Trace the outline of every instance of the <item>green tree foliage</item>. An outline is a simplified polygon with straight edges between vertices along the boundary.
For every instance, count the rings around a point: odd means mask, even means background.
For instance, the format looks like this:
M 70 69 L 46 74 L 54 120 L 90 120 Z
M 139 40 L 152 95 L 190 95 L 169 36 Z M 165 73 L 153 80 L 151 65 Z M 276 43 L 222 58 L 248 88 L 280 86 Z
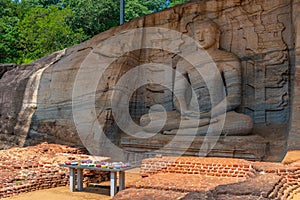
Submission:
M 0 0 L 0 54 L 0 63 L 18 62 L 17 61 L 17 60 L 19 56 L 19 45 L 20 35 L 17 30 L 17 26 L 19 19 L 15 16 L 16 4 L 13 2 L 9 0 Z
M 99 33 L 119 24 L 119 0 L 0 0 L 0 63 L 9 62 L 18 62 L 22 63 L 33 60 L 50 53 L 70 46 L 90 38 Z M 125 9 L 125 21 L 147 14 L 161 10 L 171 5 L 185 2 L 187 0 L 126 0 Z
M 21 36 L 18 32 L 17 28 L 18 18 L 14 17 L 11 17 L 5 16 L 0 18 L 0 63 L 5 63 L 16 62 L 18 61 L 18 57 L 20 57 L 19 53 L 20 47 L 19 41 L 21 37 Z
M 117 14 L 119 12 L 119 8 L 120 7 L 116 6 L 115 0 L 75 0 L 77 1 L 71 0 L 63 0 L 63 6 L 71 10 L 76 14 L 68 19 L 68 23 L 72 28 L 74 30 L 81 28 L 85 34 L 83 39 L 87 39 L 97 34 L 98 33 L 108 29 L 111 27 L 118 25 L 118 21 Z
M 82 28 L 85 34 L 85 39 L 89 38 L 95 35 L 119 24 L 119 0 L 75 0 L 62 0 L 62 5 L 67 8 L 72 9 L 76 13 L 73 17 L 69 19 L 70 26 L 74 29 Z M 165 0 L 126 0 L 125 7 L 125 20 L 128 21 L 134 18 L 160 10 L 167 7 Z
M 164 0 L 140 0 L 139 3 L 140 3 L 148 8 L 148 10 L 155 12 L 162 10 L 166 8 L 167 8 L 168 4 L 168 1 Z
M 28 1 L 31 5 L 35 6 L 33 5 L 39 5 L 45 7 L 47 7 L 53 5 L 57 5 L 61 4 L 61 0 L 30 0 Z
M 169 7 L 173 7 L 173 6 L 187 2 L 189 1 L 187 0 L 170 0 L 170 4 Z
M 21 42 L 24 49 L 22 53 L 24 58 L 31 59 L 33 60 L 42 56 L 75 44 L 81 41 L 83 33 L 79 30 L 75 33 L 66 23 L 66 19 L 72 16 L 73 12 L 69 9 L 62 9 L 59 7 L 54 5 L 50 5 L 52 6 L 44 7 L 38 6 L 31 8 L 22 21 L 19 22 L 19 31 L 22 36 Z
M 125 7 L 125 21 L 129 21 L 130 20 L 146 14 L 150 14 L 151 13 L 151 9 L 150 11 L 147 6 L 147 2 L 144 3 L 146 4 L 143 4 L 139 1 L 141 0 L 133 0 L 126 2 Z

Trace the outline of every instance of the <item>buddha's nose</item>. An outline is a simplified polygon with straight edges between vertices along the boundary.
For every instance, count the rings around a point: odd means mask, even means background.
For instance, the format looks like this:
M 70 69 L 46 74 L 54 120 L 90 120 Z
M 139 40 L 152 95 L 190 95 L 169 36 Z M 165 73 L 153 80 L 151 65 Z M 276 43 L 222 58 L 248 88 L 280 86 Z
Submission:
M 204 39 L 203 32 L 200 32 L 199 35 L 199 41 L 204 41 Z

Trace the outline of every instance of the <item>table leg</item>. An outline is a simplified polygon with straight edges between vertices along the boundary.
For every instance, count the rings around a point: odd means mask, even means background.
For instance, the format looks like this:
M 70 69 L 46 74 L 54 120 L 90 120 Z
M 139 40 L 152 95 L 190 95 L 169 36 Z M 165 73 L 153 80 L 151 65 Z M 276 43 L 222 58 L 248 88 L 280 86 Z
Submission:
M 82 191 L 83 189 L 83 169 L 77 169 L 77 187 L 79 191 Z
M 119 174 L 119 191 L 121 191 L 121 190 L 125 189 L 125 172 L 124 171 L 120 171 Z
M 116 194 L 117 188 L 116 180 L 117 178 L 117 173 L 115 172 L 111 172 L 110 175 L 110 196 L 112 197 Z
M 74 192 L 75 188 L 75 169 L 73 168 L 69 168 L 70 170 L 70 191 L 73 192 Z

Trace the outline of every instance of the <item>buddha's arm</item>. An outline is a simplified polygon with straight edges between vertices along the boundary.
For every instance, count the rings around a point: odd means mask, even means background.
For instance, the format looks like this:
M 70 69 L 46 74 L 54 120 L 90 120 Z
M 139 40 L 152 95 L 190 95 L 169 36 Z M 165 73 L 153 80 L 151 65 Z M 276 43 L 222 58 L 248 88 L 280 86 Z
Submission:
M 174 97 L 175 105 L 176 110 L 182 113 L 186 111 L 187 111 L 188 107 L 188 103 L 186 102 L 185 93 L 188 87 L 188 83 L 186 78 L 184 77 L 187 77 L 187 73 L 185 72 L 181 73 L 183 74 L 179 73 L 177 74 L 175 78 L 174 85 L 174 93 L 175 99 Z
M 240 105 L 241 101 L 241 80 L 240 63 L 237 61 L 230 61 L 232 62 L 227 62 L 223 64 L 222 69 L 222 74 L 225 82 L 226 92 L 226 98 L 217 105 L 213 107 L 211 112 L 212 116 L 211 117 L 213 118 L 219 115 L 229 111 L 233 110 Z

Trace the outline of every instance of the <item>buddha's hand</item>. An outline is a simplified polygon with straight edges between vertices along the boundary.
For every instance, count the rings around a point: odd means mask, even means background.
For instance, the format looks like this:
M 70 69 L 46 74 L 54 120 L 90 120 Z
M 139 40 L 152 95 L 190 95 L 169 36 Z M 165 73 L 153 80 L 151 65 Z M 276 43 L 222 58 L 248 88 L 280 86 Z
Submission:
M 210 118 L 211 116 L 211 112 L 200 112 L 189 110 L 185 110 L 187 111 L 181 111 L 181 119 L 187 120 L 190 119 L 197 119 Z

